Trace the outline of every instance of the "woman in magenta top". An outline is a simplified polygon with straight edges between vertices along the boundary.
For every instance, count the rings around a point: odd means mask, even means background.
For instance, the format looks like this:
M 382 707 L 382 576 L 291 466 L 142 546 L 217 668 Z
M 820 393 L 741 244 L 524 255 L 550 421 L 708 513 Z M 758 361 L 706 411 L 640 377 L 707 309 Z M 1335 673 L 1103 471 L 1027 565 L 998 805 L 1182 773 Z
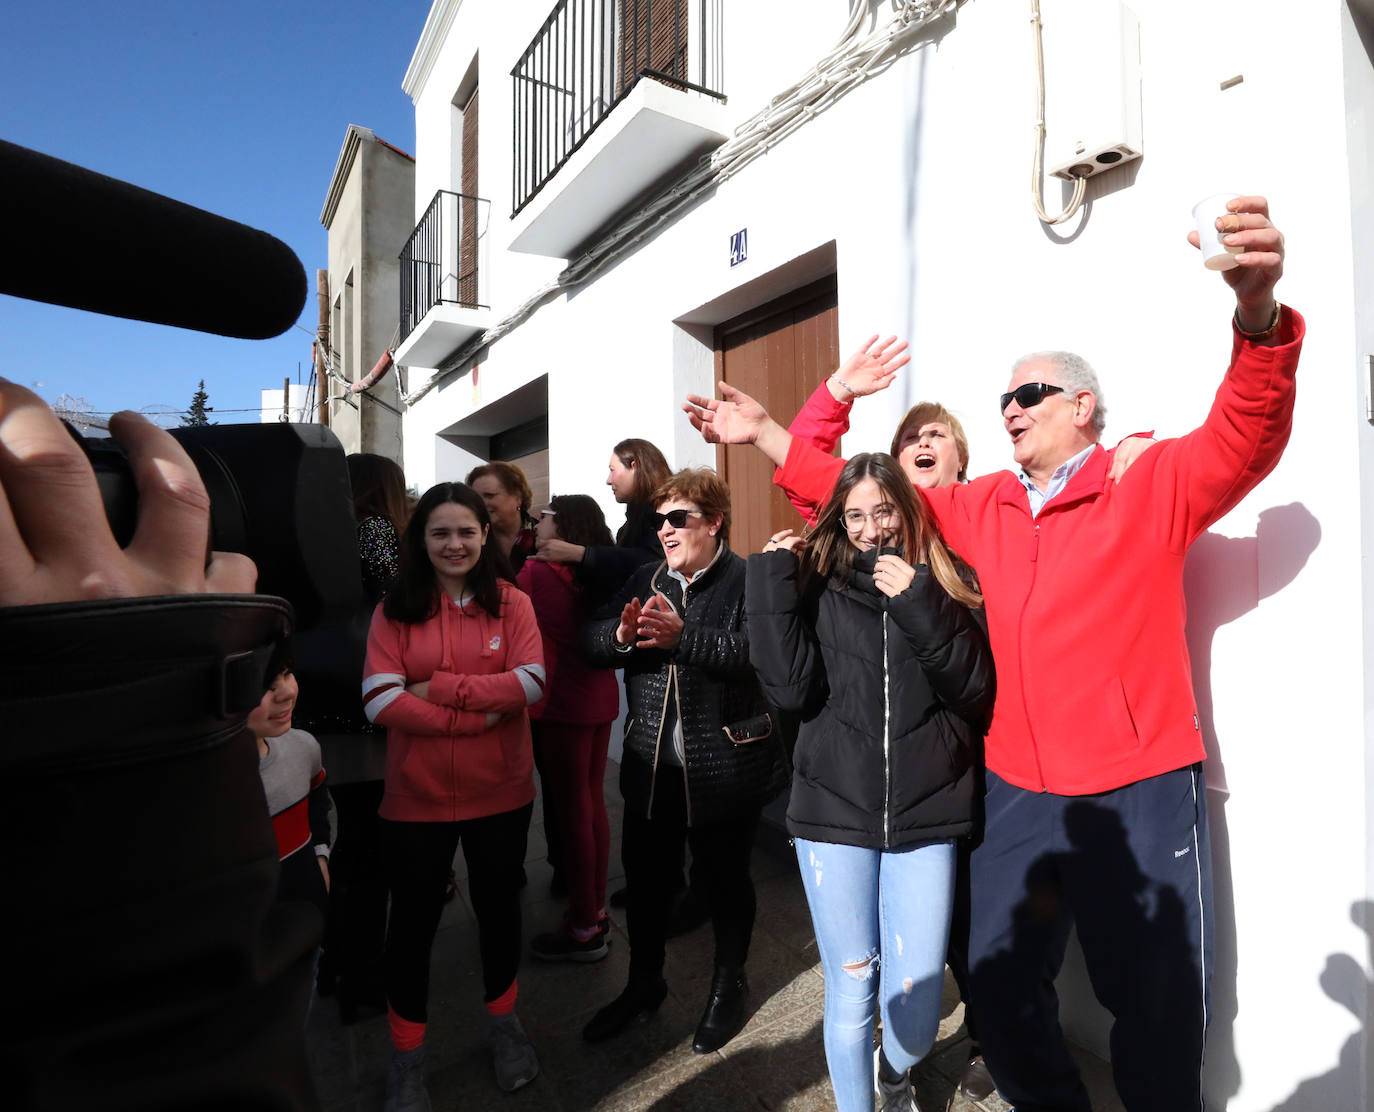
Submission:
M 610 733 L 620 705 L 615 673 L 587 666 L 578 649 L 580 630 L 590 608 L 577 567 L 535 560 L 524 563 L 516 582 L 531 598 L 541 633 L 548 678 L 547 696 L 530 709 L 532 734 L 545 798 L 557 829 L 545 833 L 561 843 L 561 863 L 569 894 L 569 914 L 560 929 L 534 937 L 531 950 L 541 960 L 597 961 L 608 953 L 603 925 L 610 831 L 602 792 Z M 611 544 L 611 536 L 598 503 L 588 495 L 555 496 L 539 516 L 538 540 L 555 539 L 587 547 Z

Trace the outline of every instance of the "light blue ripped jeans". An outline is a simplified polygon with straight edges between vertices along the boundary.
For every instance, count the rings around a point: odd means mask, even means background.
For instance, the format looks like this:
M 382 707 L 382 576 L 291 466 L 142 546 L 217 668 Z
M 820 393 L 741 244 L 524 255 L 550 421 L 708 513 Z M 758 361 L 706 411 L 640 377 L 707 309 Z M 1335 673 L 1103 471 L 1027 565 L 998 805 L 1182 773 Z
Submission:
M 821 957 L 825 982 L 824 1045 L 838 1112 L 873 1112 L 873 1030 L 875 997 L 880 1001 L 884 1055 L 894 1070 L 906 1071 L 928 1053 L 937 1034 L 954 885 L 956 853 L 953 841 L 881 850 L 795 838 L 795 845 Z

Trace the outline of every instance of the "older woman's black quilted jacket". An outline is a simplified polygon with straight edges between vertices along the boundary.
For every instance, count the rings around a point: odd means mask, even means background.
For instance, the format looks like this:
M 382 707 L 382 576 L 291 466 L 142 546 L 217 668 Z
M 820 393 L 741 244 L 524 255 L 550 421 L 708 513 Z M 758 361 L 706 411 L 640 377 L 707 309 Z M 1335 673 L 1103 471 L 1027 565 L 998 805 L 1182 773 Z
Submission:
M 715 561 L 692 582 L 685 593 L 664 562 L 643 565 L 630 577 L 614 600 L 584 630 L 584 649 L 591 662 L 607 667 L 624 667 L 628 709 L 620 782 L 625 806 L 641 816 L 651 816 L 657 764 L 672 743 L 669 699 L 680 714 L 684 737 L 688 823 L 696 825 L 718 821 L 761 806 L 778 793 L 787 780 L 777 721 L 749 664 L 749 644 L 744 615 L 745 562 L 723 545 Z M 656 592 L 661 592 L 685 621 L 679 643 L 674 650 L 617 650 L 615 634 L 624 605 L 633 597 L 645 602 Z

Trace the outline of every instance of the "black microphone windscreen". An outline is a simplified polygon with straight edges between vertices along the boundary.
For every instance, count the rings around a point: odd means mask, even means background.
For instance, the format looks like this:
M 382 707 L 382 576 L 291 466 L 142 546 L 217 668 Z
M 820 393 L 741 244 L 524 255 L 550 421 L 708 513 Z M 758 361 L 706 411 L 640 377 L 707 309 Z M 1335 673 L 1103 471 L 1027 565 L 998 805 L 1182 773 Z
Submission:
M 19 146 L 0 139 L 0 206 L 9 228 L 0 258 L 0 293 L 122 317 L 245 339 L 266 339 L 280 334 L 297 322 L 307 294 L 305 270 L 292 250 L 274 236 L 153 192 Z

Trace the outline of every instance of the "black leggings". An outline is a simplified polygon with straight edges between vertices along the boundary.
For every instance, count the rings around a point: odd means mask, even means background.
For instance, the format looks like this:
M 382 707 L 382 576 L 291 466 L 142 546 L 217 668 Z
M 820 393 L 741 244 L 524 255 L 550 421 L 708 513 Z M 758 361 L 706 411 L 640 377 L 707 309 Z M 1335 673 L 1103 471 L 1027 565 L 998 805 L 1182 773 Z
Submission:
M 515 810 L 456 822 L 403 822 L 382 820 L 383 843 L 391 897 L 385 956 L 388 1003 L 394 1012 L 410 1022 L 426 1022 L 431 950 L 443 906 L 445 881 L 460 842 L 467 868 L 469 893 L 477 921 L 485 1000 L 490 1003 L 505 994 L 515 981 L 521 950 L 520 882 L 533 803 Z

